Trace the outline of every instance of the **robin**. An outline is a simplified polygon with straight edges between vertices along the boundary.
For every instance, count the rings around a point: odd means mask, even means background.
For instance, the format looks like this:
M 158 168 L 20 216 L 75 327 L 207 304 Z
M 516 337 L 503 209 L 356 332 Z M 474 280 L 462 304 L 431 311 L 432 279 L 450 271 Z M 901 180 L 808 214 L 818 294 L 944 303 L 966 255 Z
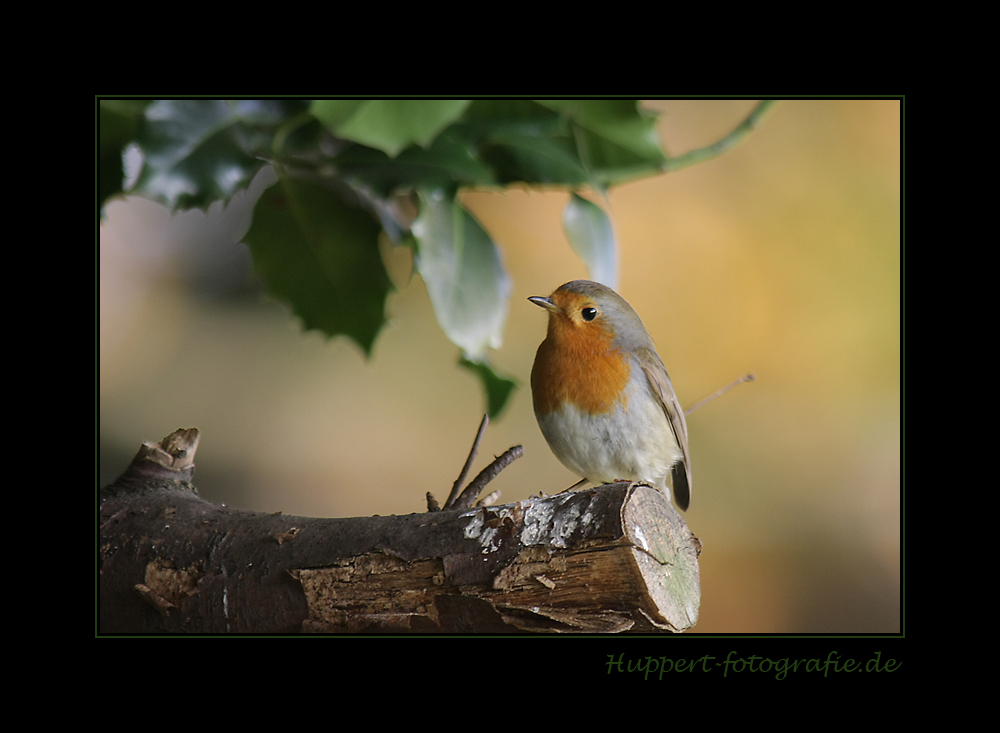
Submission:
M 621 480 L 645 482 L 668 492 L 669 475 L 675 501 L 683 511 L 690 505 L 691 475 L 686 421 L 665 367 L 638 315 L 622 297 L 606 286 L 585 279 L 565 283 L 548 297 L 534 296 L 527 299 L 549 312 L 547 335 L 537 352 L 531 375 L 534 410 L 542 433 L 556 456 L 568 469 L 597 484 Z

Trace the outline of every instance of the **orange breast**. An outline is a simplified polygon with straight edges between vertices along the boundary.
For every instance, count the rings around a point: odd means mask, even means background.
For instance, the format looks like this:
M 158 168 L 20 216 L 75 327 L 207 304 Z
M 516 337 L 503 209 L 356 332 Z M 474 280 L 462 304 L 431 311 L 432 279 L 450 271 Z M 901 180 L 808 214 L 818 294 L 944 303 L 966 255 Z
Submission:
M 631 369 L 627 356 L 614 347 L 612 334 L 597 323 L 575 323 L 562 314 L 551 314 L 547 336 L 538 349 L 531 376 L 531 384 L 535 411 L 545 415 L 569 401 L 590 414 L 602 414 L 610 411 L 619 399 L 624 399 L 624 390 L 630 377 Z

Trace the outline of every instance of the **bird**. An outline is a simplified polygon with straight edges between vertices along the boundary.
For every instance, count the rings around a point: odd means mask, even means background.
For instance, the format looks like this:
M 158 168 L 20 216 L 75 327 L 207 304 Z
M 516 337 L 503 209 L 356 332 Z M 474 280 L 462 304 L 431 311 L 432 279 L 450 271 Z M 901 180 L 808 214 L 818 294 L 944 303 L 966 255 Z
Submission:
M 554 454 L 570 470 L 596 485 L 622 480 L 649 484 L 669 494 L 684 512 L 690 505 L 692 479 L 686 421 L 664 364 L 639 316 L 624 299 L 608 286 L 584 279 L 564 283 L 549 296 L 531 296 L 528 300 L 548 311 L 547 335 L 537 350 L 530 378 L 535 415 L 541 431 Z

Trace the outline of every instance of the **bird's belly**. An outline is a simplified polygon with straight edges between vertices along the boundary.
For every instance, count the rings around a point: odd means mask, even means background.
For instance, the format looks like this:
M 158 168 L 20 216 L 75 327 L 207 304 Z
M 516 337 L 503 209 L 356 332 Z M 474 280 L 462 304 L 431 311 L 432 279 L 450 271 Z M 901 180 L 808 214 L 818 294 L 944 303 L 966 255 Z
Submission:
M 610 413 L 594 415 L 566 403 L 547 415 L 536 415 L 543 434 L 554 453 L 567 468 L 592 482 L 604 483 L 620 479 L 646 482 L 662 488 L 666 487 L 671 466 L 682 459 L 682 453 L 660 405 L 648 392 L 628 395 L 632 398 L 615 403 Z

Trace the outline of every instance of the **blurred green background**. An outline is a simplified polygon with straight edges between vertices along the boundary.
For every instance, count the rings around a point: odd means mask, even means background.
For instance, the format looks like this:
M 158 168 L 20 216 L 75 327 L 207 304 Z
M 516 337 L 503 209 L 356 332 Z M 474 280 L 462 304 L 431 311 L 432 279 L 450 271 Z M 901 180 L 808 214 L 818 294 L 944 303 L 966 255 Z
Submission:
M 899 101 L 782 101 L 737 148 L 710 162 L 614 188 L 606 203 L 620 244 L 620 293 L 634 306 L 653 337 L 685 406 L 749 371 L 758 378 L 694 413 L 688 419 L 695 490 L 686 520 L 705 545 L 701 558 L 702 608 L 696 632 L 898 632 L 900 628 L 900 107 Z M 456 364 L 457 351 L 437 326 L 425 288 L 411 273 L 410 251 L 385 244 L 382 253 L 398 290 L 387 302 L 391 324 L 378 336 L 370 362 L 350 341 L 302 332 L 286 306 L 263 298 L 251 279 L 248 250 L 239 242 L 249 225 L 248 200 L 260 191 L 260 179 L 228 207 L 172 215 L 160 205 L 134 197 L 109 203 L 100 231 L 99 482 L 105 486 L 121 472 L 144 440 L 158 440 L 180 426 L 202 430 L 195 481 L 205 499 L 237 507 L 296 515 L 335 517 L 423 512 L 428 489 L 444 501 L 467 453 L 485 406 L 479 382 Z M 526 453 L 491 484 L 506 502 L 561 490 L 578 480 L 552 456 L 534 421 L 527 377 L 546 326 L 546 314 L 525 300 L 587 274 L 565 240 L 561 219 L 568 191 L 467 191 L 459 196 L 500 246 L 514 285 L 503 347 L 491 356 L 497 369 L 522 381 L 506 412 L 490 425 L 472 474 L 510 446 L 523 443 Z M 660 113 L 661 138 L 672 156 L 717 141 L 747 116 L 753 100 L 645 102 Z

